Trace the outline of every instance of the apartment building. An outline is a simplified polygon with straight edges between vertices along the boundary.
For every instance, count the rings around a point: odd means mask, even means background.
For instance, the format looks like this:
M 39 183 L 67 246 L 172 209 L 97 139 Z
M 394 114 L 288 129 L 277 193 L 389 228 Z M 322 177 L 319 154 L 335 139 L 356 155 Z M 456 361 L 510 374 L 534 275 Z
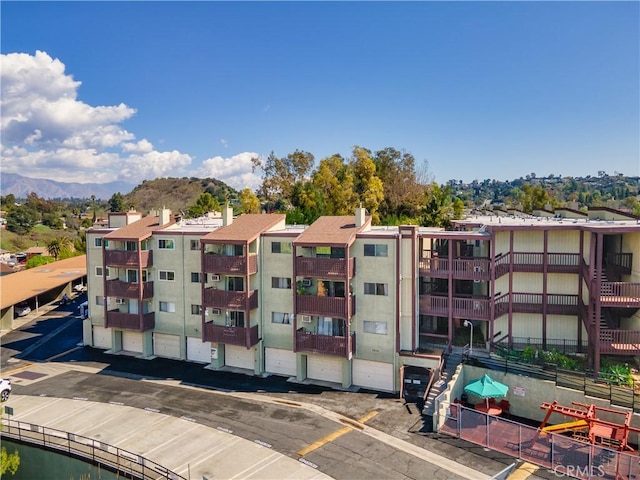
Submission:
M 559 341 L 583 345 L 596 370 L 603 354 L 639 355 L 640 346 L 640 224 L 637 218 L 607 209 L 591 209 L 588 214 L 568 210 L 536 216 L 503 213 L 472 217 L 456 222 L 452 231 L 414 226 L 374 227 L 362 207 L 351 216 L 322 217 L 309 226 L 287 225 L 281 214 L 240 215 L 234 218 L 231 209 L 225 208 L 221 216 L 182 220 L 164 209 L 144 217 L 136 212 L 110 214 L 108 226 L 89 229 L 87 236 L 87 269 L 90 313 L 84 324 L 84 344 L 118 353 L 150 357 L 157 356 L 204 363 L 207 368 L 237 370 L 256 375 L 284 375 L 293 381 L 325 384 L 339 388 L 362 388 L 388 392 L 401 391 L 404 366 L 436 368 L 442 351 L 454 342 L 466 322 L 473 324 L 476 339 L 487 349 L 495 342 L 511 344 L 524 337 L 538 339 L 550 348 Z

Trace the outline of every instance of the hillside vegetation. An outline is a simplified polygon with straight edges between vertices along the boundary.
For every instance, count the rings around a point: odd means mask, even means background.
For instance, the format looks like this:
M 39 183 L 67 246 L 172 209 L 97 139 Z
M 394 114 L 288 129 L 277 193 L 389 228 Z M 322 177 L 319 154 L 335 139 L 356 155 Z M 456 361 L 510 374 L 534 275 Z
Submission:
M 239 198 L 238 192 L 219 180 L 209 178 L 201 179 L 193 177 L 185 178 L 163 178 L 144 181 L 129 193 L 123 196 L 123 202 L 126 207 L 132 207 L 136 210 L 146 214 L 151 210 L 166 207 L 175 213 L 186 212 L 190 205 L 195 204 L 200 195 L 206 192 L 210 194 L 222 204 Z

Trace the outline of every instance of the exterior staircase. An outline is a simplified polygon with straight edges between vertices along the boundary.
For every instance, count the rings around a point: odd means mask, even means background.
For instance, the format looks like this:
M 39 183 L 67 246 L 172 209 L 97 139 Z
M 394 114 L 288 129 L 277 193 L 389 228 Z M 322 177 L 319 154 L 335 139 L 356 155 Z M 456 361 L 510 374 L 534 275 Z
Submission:
M 454 348 L 450 355 L 448 357 L 445 365 L 441 373 L 440 379 L 433 384 L 427 396 L 422 413 L 427 416 L 432 417 L 435 409 L 435 398 L 439 396 L 446 388 L 449 381 L 455 372 L 458 366 L 462 361 L 462 357 L 463 353 L 461 348 Z

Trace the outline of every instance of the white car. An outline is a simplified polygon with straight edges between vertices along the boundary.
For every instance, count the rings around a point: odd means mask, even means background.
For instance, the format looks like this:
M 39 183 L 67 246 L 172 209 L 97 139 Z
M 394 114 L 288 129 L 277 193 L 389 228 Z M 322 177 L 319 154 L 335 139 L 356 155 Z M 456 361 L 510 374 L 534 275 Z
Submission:
M 1 379 L 0 377 L 0 400 L 3 402 L 8 401 L 11 390 L 11 380 L 9 379 Z
M 18 317 L 22 317 L 27 315 L 31 312 L 31 308 L 25 303 L 21 303 L 17 305 L 16 304 L 15 310 L 16 314 Z

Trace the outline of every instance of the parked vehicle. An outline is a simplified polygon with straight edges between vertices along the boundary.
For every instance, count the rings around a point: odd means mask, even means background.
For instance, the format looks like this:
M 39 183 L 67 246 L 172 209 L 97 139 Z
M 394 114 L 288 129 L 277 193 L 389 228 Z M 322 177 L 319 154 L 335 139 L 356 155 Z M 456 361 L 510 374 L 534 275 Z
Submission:
M 31 309 L 29 305 L 25 302 L 21 302 L 15 306 L 15 312 L 17 317 L 23 317 L 27 315 L 31 312 Z
M 10 379 L 6 379 L 0 378 L 0 400 L 3 402 L 7 401 L 11 392 L 11 381 Z

